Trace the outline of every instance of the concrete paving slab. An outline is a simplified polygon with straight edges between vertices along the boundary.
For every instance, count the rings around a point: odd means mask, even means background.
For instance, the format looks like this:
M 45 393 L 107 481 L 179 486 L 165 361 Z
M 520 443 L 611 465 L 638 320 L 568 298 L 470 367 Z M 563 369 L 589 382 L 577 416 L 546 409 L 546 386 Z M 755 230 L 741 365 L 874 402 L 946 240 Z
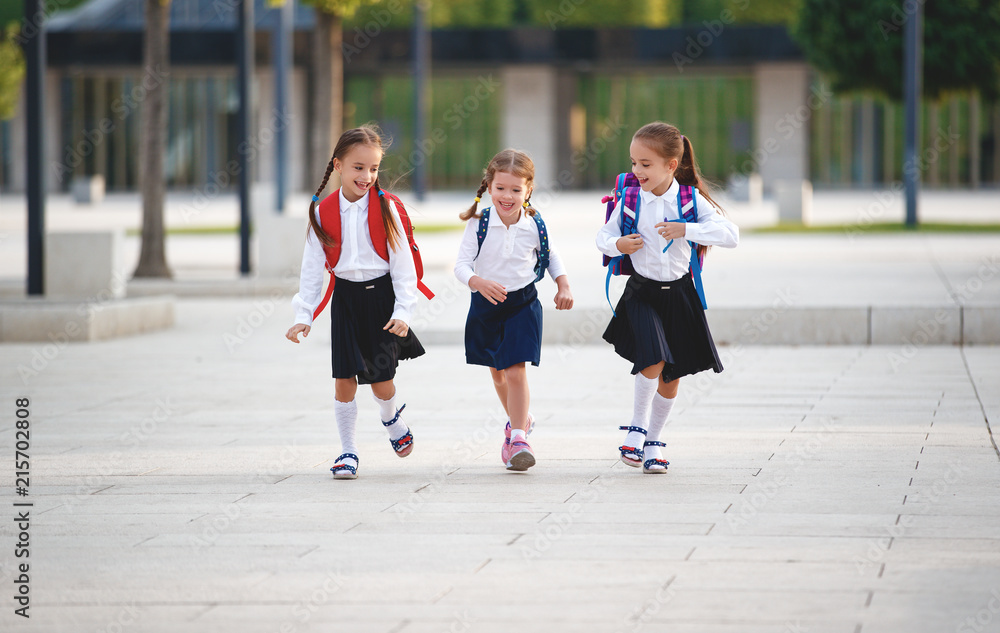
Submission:
M 926 345 L 894 367 L 891 346 L 725 348 L 727 372 L 683 380 L 676 413 L 665 431 L 671 468 L 666 476 L 647 477 L 617 461 L 618 426 L 630 418 L 632 379 L 607 346 L 545 347 L 542 365 L 529 372 L 538 427 L 532 437 L 540 463 L 523 475 L 505 472 L 497 459 L 504 421 L 485 371 L 466 371 L 461 347 L 429 345 L 426 357 L 402 364 L 397 381 L 417 440 L 415 454 L 402 461 L 391 452 L 365 388 L 359 396 L 361 477 L 353 482 L 334 482 L 327 469 L 339 451 L 332 415 L 328 343 L 316 336 L 296 348 L 281 338 L 288 320 L 276 311 L 233 348 L 223 340 L 254 307 L 254 300 L 178 300 L 176 328 L 144 337 L 68 346 L 24 382 L 16 367 L 32 358 L 33 344 L 0 345 L 0 400 L 30 397 L 32 422 L 32 622 L 0 610 L 3 631 L 106 630 L 136 610 L 125 630 L 276 631 L 285 623 L 297 630 L 654 631 L 789 631 L 950 630 L 988 606 L 989 586 L 1000 584 L 996 524 L 1000 497 L 1000 460 L 990 441 L 990 415 L 1000 412 L 1000 356 L 991 348 Z M 10 421 L 0 423 L 0 446 L 12 447 L 15 429 Z M 0 578 L 10 583 L 14 558 L 0 556 Z M 510 587 L 520 587 L 523 609 L 510 610 Z M 1 521 L 1 537 L 12 538 L 13 522 Z M 650 561 L 632 569 L 623 560 Z

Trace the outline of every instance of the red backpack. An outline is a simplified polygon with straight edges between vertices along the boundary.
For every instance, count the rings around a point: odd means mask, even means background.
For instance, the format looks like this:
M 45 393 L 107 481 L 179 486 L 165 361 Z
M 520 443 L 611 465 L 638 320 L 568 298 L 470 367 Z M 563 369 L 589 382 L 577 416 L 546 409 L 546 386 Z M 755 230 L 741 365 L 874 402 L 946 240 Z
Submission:
M 383 194 L 396 205 L 404 232 L 413 257 L 417 278 L 417 287 L 429 300 L 435 296 L 423 282 L 423 267 L 419 249 L 414 239 L 412 224 L 401 201 L 392 194 L 372 188 L 369 193 L 368 218 L 369 233 L 376 252 L 385 261 L 389 262 L 389 247 L 381 212 L 372 212 L 381 209 L 379 197 Z M 331 298 L 335 285 L 334 269 L 339 259 L 341 251 L 340 190 L 338 189 L 322 201 L 319 206 L 320 224 L 334 242 L 334 246 L 324 246 L 326 257 L 326 267 L 331 276 L 325 296 L 314 312 L 313 320 L 321 313 Z

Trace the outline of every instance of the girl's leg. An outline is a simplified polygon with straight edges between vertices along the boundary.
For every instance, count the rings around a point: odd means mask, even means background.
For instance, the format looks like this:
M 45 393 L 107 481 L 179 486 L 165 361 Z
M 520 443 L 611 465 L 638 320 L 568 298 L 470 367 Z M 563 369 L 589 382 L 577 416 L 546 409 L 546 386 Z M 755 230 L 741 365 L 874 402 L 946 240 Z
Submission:
M 356 377 L 344 379 L 335 379 L 335 397 L 337 401 L 345 403 L 354 401 L 358 385 Z
M 510 415 L 511 432 L 509 442 L 505 442 L 501 452 L 501 457 L 509 470 L 523 471 L 535 465 L 535 458 L 531 448 L 527 443 L 526 436 L 529 424 L 529 416 L 528 411 L 530 397 L 525 363 L 519 363 L 505 369 L 507 385 L 507 409 Z
M 394 422 L 386 427 L 392 440 L 398 440 L 410 432 L 408 427 L 397 414 L 396 391 L 393 380 L 376 383 L 371 384 L 373 397 L 380 409 L 380 420 L 384 423 L 396 418 Z
M 510 418 L 512 431 L 517 430 L 526 432 L 528 428 L 528 412 L 530 400 L 530 396 L 525 363 L 519 363 L 504 370 L 506 377 L 507 404 L 506 408 Z
M 664 382 L 661 375 L 656 393 L 666 399 L 672 399 L 676 397 L 679 389 L 679 378 L 669 382 Z
M 335 379 L 335 416 L 342 447 L 341 454 L 358 454 L 355 437 L 357 414 L 357 405 L 355 399 L 357 384 L 356 377 L 347 379 Z M 358 461 L 352 458 L 347 458 L 341 461 L 357 469 Z
M 649 422 L 649 409 L 653 396 L 657 389 L 664 363 L 660 363 L 642 369 L 635 377 L 634 384 L 633 417 L 629 426 L 646 430 Z M 646 433 L 639 431 L 629 431 L 623 446 L 641 449 L 646 439 Z
M 651 408 L 648 431 L 646 439 L 653 442 L 660 440 L 660 434 L 673 407 L 679 386 L 679 378 L 666 383 L 660 376 L 657 392 L 653 397 Z M 654 459 L 662 459 L 661 448 L 655 445 L 645 447 L 645 460 Z M 648 470 L 666 470 L 666 465 L 653 463 Z
M 502 405 L 509 418 L 510 416 L 510 412 L 508 408 L 508 385 L 505 370 L 499 370 L 489 367 L 495 390 Z

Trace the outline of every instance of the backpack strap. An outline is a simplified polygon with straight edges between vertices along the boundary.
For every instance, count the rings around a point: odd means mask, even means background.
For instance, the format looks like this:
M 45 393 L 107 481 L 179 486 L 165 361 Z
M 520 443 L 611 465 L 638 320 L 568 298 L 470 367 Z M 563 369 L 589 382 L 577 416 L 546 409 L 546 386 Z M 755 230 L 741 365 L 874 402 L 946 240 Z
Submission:
M 476 234 L 477 240 L 477 252 L 476 257 L 477 259 L 480 252 L 488 231 L 489 217 L 491 207 L 486 207 L 481 210 L 481 216 L 479 220 Z
M 396 206 L 402 226 L 405 240 L 410 247 L 417 277 L 417 288 L 428 300 L 433 299 L 435 295 L 423 282 L 423 269 L 422 258 L 414 237 L 413 225 L 406 212 L 405 207 L 398 197 L 388 192 L 384 192 L 388 199 L 393 202 Z
M 377 191 L 374 187 L 369 190 L 368 213 L 368 223 L 369 233 L 373 247 L 377 255 L 382 259 L 387 262 L 389 261 L 389 251 L 386 230 L 382 215 L 382 210 L 380 198 Z
M 620 217 L 620 225 L 623 236 L 635 233 L 637 229 L 637 224 L 641 206 L 641 189 L 637 186 L 625 186 L 627 177 L 631 173 L 624 173 L 619 175 L 616 185 L 616 199 L 620 199 L 621 210 Z M 615 315 L 614 307 L 610 299 L 610 283 L 612 275 L 622 275 L 624 262 L 627 255 L 622 254 L 609 259 L 608 272 L 606 278 L 606 299 Z
M 539 250 L 538 261 L 534 269 L 536 277 L 533 283 L 542 279 L 549 264 L 550 254 L 550 249 L 548 241 L 548 233 L 544 222 L 538 212 L 532 217 L 538 229 L 540 246 Z M 477 258 L 487 235 L 491 207 L 486 207 L 482 209 L 477 229 Z
M 323 229 L 334 241 L 334 246 L 322 245 L 326 256 L 326 269 L 330 274 L 326 292 L 320 303 L 314 311 L 313 316 L 314 321 L 325 308 L 329 302 L 335 287 L 335 278 L 333 271 L 339 259 L 342 244 L 341 235 L 340 210 L 340 188 L 322 200 L 319 205 L 320 224 Z
M 698 219 L 696 198 L 693 187 L 689 185 L 679 185 L 677 205 L 681 221 L 688 223 L 697 223 Z M 703 261 L 698 252 L 697 244 L 688 241 L 691 248 L 690 269 L 695 286 L 703 308 L 707 310 L 707 303 L 705 297 L 701 275 Z M 671 241 L 666 247 L 670 246 Z
M 550 251 L 548 233 L 544 222 L 540 214 L 536 211 L 535 215 L 530 217 L 533 218 L 538 229 L 540 249 L 539 249 L 538 260 L 534 269 L 536 273 L 536 277 L 535 282 L 542 280 L 549 265 L 550 257 Z

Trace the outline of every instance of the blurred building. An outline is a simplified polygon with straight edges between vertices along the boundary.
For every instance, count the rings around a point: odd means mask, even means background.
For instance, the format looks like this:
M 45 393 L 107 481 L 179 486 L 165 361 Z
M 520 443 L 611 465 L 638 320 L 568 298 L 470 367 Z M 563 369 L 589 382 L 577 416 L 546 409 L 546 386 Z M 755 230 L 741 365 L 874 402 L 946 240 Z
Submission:
M 489 156 L 508 145 L 528 150 L 536 161 L 539 185 L 556 188 L 606 188 L 613 174 L 628 169 L 629 135 L 642 124 L 657 119 L 674 123 L 694 141 L 703 173 L 722 184 L 735 174 L 761 173 L 766 191 L 776 179 L 810 179 L 816 187 L 870 187 L 902 178 L 902 106 L 869 97 L 834 97 L 823 86 L 783 27 L 727 25 L 717 21 L 670 29 L 453 29 L 432 31 L 431 101 L 424 139 L 414 139 L 410 31 L 385 29 L 382 16 L 362 13 L 344 32 L 345 126 L 376 120 L 395 140 L 384 164 L 389 180 L 406 175 L 418 161 L 426 164 L 429 185 L 437 189 L 474 187 Z M 58 14 L 49 21 L 47 144 L 50 190 L 65 190 L 74 176 L 102 174 L 110 190 L 137 189 L 140 108 L 145 82 L 168 81 L 170 88 L 167 183 L 176 190 L 235 185 L 219 179 L 243 139 L 236 139 L 235 4 L 232 0 L 171 0 L 171 66 L 168 73 L 142 72 L 143 0 L 91 0 L 77 9 Z M 291 112 L 275 114 L 270 44 L 278 13 L 263 0 L 256 0 L 255 180 L 270 181 L 274 172 L 273 132 L 276 126 L 290 126 L 290 183 L 295 190 L 313 190 L 326 166 L 308 165 L 311 8 L 295 6 Z M 982 103 L 974 97 L 954 96 L 923 108 L 923 145 L 940 149 L 923 174 L 929 186 L 975 186 L 1000 183 L 1000 103 Z M 23 113 L 0 129 L 0 175 L 5 189 L 23 190 Z

